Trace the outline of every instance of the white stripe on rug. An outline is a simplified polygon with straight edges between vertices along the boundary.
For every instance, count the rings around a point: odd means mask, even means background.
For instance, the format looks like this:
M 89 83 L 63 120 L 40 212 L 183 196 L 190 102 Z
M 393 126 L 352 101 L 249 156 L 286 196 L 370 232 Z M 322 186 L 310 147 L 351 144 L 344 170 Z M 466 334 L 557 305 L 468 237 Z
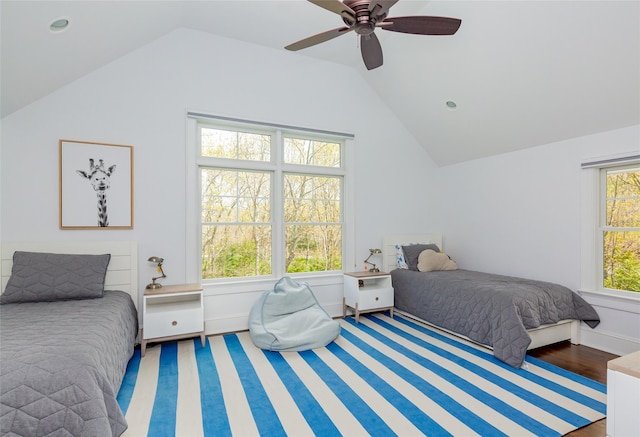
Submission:
M 122 437 L 135 437 L 147 435 L 157 386 L 159 365 L 160 348 L 153 348 L 146 351 L 144 359 L 140 361 L 140 367 L 138 372 L 138 376 L 126 416 L 128 427 Z
M 219 373 L 224 399 L 224 403 L 227 407 L 227 413 L 232 433 L 239 436 L 250 435 L 259 435 L 257 426 L 253 417 L 250 406 L 234 364 L 227 348 L 223 337 L 218 336 L 208 338 L 211 343 L 211 351 Z
M 341 320 L 342 334 L 333 344 L 312 351 L 283 353 L 262 351 L 254 346 L 248 332 L 210 337 L 206 347 L 202 348 L 198 339 L 164 344 L 149 348 L 132 375 L 137 378 L 129 399 L 123 401 L 129 426 L 124 437 L 175 435 L 179 437 L 218 435 L 252 436 L 257 435 L 418 435 L 423 433 L 437 435 L 561 435 L 603 417 L 606 401 L 604 386 L 529 357 L 529 370 L 514 369 L 495 359 L 488 350 L 399 316 L 394 319 L 382 314 L 362 316 L 358 325 L 351 319 Z
M 194 342 L 178 342 L 178 366 L 179 370 L 178 397 L 176 416 L 176 435 L 191 436 L 199 436 L 204 434 L 202 423 L 202 413 L 200 399 L 200 388 L 197 365 L 195 358 L 195 346 Z

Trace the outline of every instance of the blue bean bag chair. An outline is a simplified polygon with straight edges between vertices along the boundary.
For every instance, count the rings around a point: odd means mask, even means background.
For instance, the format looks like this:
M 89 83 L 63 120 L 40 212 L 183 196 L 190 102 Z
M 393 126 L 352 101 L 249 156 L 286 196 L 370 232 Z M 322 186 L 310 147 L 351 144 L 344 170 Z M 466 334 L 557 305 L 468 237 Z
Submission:
M 257 347 L 272 351 L 301 351 L 326 346 L 337 338 L 340 333 L 340 325 L 338 321 L 332 319 L 328 314 L 318 303 L 312 291 L 308 285 L 298 283 L 289 277 L 285 276 L 276 283 L 273 289 L 265 292 L 252 306 L 249 316 L 249 327 L 252 340 Z

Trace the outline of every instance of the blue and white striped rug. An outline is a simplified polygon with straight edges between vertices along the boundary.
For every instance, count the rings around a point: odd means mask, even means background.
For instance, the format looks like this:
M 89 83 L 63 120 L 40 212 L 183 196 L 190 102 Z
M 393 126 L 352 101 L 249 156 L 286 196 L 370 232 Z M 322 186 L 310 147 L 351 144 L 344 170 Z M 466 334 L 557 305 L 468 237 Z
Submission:
M 605 417 L 606 408 L 606 386 L 530 357 L 527 369 L 514 369 L 495 359 L 489 351 L 400 316 L 392 319 L 383 313 L 360 318 L 359 325 L 351 318 L 341 320 L 341 336 L 329 346 L 311 351 L 279 353 L 260 350 L 254 346 L 248 332 L 209 337 L 205 348 L 201 348 L 199 339 L 168 343 L 148 349 L 143 360 L 137 350 L 129 365 L 118 399 L 130 426 L 124 436 L 234 436 L 389 435 L 412 436 L 418 435 L 491 436 L 561 435 Z

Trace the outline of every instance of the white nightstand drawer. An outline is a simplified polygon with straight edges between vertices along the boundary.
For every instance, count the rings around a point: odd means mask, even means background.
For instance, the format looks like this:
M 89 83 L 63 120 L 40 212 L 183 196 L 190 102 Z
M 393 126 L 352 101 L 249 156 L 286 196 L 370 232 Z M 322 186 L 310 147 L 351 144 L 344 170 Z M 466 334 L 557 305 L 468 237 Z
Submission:
M 146 339 L 179 335 L 190 333 L 203 331 L 203 322 L 202 311 L 199 309 L 192 309 L 194 310 L 174 311 L 168 314 L 161 314 L 147 313 L 144 325 L 143 336 Z
M 393 288 L 378 288 L 371 290 L 363 290 L 359 292 L 358 309 L 362 311 L 371 309 L 380 308 L 393 307 L 394 303 L 394 292 Z
M 349 308 L 354 311 L 356 323 L 358 323 L 360 314 L 364 312 L 372 312 L 386 310 L 390 311 L 390 316 L 393 317 L 394 299 L 394 292 L 390 273 L 379 272 L 353 272 L 345 273 L 344 278 L 343 317 L 347 317 L 347 311 Z

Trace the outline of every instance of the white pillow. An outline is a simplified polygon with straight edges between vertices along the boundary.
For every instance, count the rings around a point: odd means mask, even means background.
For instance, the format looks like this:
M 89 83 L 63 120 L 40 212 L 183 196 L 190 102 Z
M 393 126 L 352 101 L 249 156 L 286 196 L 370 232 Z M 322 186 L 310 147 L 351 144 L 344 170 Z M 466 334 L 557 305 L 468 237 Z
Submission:
M 417 267 L 420 272 L 424 272 L 444 270 L 457 270 L 457 263 L 444 253 L 439 253 L 429 249 L 428 249 L 421 252 L 418 258 L 418 262 Z
M 396 253 L 396 265 L 398 269 L 408 269 L 408 266 L 405 261 L 404 254 L 401 244 L 397 244 L 395 245 Z

